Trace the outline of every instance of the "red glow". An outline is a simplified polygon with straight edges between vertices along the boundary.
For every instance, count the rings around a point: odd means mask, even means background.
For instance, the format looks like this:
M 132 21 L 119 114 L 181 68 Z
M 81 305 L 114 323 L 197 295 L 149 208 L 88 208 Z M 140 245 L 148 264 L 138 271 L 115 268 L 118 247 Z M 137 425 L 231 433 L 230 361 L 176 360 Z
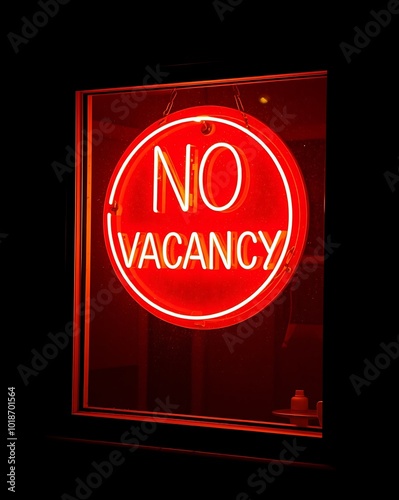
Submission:
M 166 121 L 153 123 L 133 140 L 117 164 L 109 183 L 105 201 L 103 224 L 107 252 L 113 267 L 123 286 L 140 305 L 156 316 L 170 323 L 190 328 L 215 329 L 239 323 L 252 316 L 272 302 L 288 284 L 301 258 L 306 241 L 308 228 L 308 198 L 301 171 L 289 149 L 271 129 L 252 116 L 248 116 L 248 128 L 240 111 L 220 106 L 198 106 L 170 114 Z
M 322 422 L 315 417 L 316 404 L 323 399 L 322 384 L 324 195 L 326 117 L 325 108 L 326 74 L 304 74 L 112 89 L 87 90 L 77 93 L 75 255 L 73 413 L 88 417 L 120 420 L 153 421 L 174 426 L 217 428 L 269 434 L 289 434 L 321 438 Z M 124 276 L 141 286 L 142 295 L 157 305 L 184 307 L 193 315 L 202 307 L 230 306 L 228 301 L 249 296 L 252 284 L 260 286 L 263 275 L 270 275 L 279 264 L 279 270 L 258 297 L 253 297 L 236 315 L 197 321 L 191 316 L 184 323 L 163 314 L 133 291 Z M 306 427 L 296 426 L 284 412 L 297 388 L 303 388 L 309 396 L 310 419 Z M 287 237 L 288 215 L 287 191 L 291 194 L 292 212 L 291 234 Z M 233 109 L 238 89 L 245 110 Z M 111 196 L 113 184 L 124 161 L 128 160 Z M 122 273 L 113 255 L 110 240 L 115 247 Z M 269 103 L 260 105 L 259 96 L 268 95 Z M 173 101 L 173 113 L 165 115 Z M 111 241 L 106 230 L 109 218 Z

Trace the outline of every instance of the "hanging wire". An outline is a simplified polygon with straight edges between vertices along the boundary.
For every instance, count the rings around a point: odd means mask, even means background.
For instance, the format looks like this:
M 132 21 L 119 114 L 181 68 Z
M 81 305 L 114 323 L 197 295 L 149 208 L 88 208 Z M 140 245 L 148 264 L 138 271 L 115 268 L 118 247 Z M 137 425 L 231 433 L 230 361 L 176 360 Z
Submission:
M 165 122 L 167 117 L 169 114 L 173 106 L 174 100 L 176 97 L 177 93 L 176 89 L 173 89 L 170 96 L 169 101 L 163 113 L 163 118 L 160 123 L 161 124 Z
M 246 128 L 249 128 L 248 122 L 248 118 L 245 112 L 240 95 L 240 93 L 238 88 L 235 84 L 233 87 L 234 91 L 234 96 L 237 107 L 239 111 L 241 111 L 243 118 L 245 122 Z

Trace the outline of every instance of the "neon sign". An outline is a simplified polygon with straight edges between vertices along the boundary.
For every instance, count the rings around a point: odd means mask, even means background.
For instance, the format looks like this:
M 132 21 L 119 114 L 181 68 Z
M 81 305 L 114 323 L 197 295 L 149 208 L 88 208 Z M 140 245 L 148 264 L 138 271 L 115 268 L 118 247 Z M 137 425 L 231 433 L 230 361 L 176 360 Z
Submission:
M 240 110 L 217 106 L 198 106 L 171 113 L 166 120 L 152 124 L 134 139 L 116 165 L 108 186 L 104 208 L 103 225 L 107 252 L 115 272 L 128 293 L 146 310 L 165 321 L 181 327 L 196 329 L 211 329 L 227 327 L 243 321 L 271 303 L 282 291 L 291 279 L 303 253 L 308 231 L 308 198 L 301 171 L 289 149 L 269 127 L 250 115 L 245 123 Z

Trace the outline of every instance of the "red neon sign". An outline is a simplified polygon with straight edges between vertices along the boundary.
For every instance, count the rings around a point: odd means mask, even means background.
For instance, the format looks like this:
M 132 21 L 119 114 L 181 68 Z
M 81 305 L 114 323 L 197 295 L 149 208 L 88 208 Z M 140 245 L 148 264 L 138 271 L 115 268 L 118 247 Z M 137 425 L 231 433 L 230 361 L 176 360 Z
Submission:
M 143 307 L 154 315 L 172 324 L 193 329 L 210 329 L 226 327 L 244 321 L 272 302 L 283 290 L 293 275 L 302 255 L 308 231 L 308 198 L 301 171 L 289 149 L 271 129 L 252 116 L 246 116 L 246 122 L 239 110 L 216 106 L 199 106 L 172 113 L 165 120 L 153 124 L 135 138 L 117 164 L 109 183 L 105 200 L 103 226 L 107 251 L 114 270 L 128 293 Z

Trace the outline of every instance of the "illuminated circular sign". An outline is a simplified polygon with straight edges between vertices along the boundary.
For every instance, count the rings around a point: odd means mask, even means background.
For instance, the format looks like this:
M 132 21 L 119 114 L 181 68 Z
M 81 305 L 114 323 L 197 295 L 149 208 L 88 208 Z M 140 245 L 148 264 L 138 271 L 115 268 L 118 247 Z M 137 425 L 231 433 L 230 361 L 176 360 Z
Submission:
M 134 139 L 117 164 L 109 183 L 105 201 L 103 226 L 107 251 L 114 270 L 128 293 L 146 310 L 165 321 L 183 327 L 197 329 L 223 328 L 244 321 L 272 302 L 285 288 L 300 260 L 306 242 L 308 227 L 308 198 L 302 174 L 292 154 L 283 142 L 270 128 L 250 115 L 245 123 L 241 111 L 219 106 L 198 106 L 171 113 L 165 121 L 152 124 Z

